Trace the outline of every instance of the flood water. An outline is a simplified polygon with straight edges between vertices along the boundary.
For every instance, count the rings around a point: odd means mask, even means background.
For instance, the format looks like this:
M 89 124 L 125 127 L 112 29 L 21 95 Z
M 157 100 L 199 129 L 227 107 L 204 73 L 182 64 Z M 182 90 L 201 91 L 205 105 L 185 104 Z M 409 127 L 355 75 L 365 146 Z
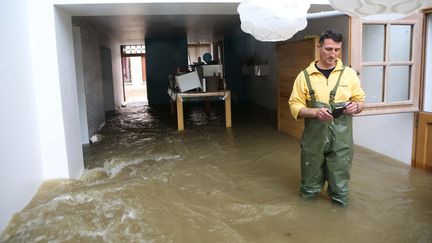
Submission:
M 106 126 L 100 131 L 104 138 L 100 142 L 84 146 L 85 165 L 86 170 L 78 180 L 62 179 L 46 181 L 28 205 L 14 216 L 6 229 L 0 236 L 0 242 L 352 242 L 432 242 L 432 175 L 418 171 L 396 161 L 356 146 L 351 177 L 350 205 L 346 208 L 333 204 L 323 192 L 316 200 L 306 201 L 298 196 L 300 174 L 298 141 L 276 130 L 276 112 L 251 105 L 233 105 L 233 129 L 225 129 L 223 105 L 212 103 L 211 112 L 207 113 L 202 105 L 185 103 L 185 132 L 177 132 L 175 115 L 171 115 L 168 107 L 152 107 L 136 104 L 107 115 Z

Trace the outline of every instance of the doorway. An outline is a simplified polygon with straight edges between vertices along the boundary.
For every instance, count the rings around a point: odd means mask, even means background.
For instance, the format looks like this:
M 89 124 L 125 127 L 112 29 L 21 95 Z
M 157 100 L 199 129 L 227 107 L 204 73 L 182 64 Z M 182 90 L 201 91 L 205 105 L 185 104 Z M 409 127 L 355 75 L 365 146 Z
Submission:
M 432 94 L 430 90 L 432 86 L 432 61 L 431 57 L 432 53 L 432 10 L 426 11 L 426 30 L 424 44 L 425 42 L 425 50 L 423 59 L 424 61 L 424 74 L 421 92 L 420 112 L 416 114 L 415 124 L 412 166 L 419 168 L 425 171 L 432 172 L 432 99 Z
M 145 47 L 143 43 L 138 45 L 125 45 L 121 46 L 121 51 L 122 55 L 121 59 L 122 67 L 123 91 L 123 100 L 125 104 L 132 103 L 139 103 L 148 104 L 147 93 L 147 85 L 146 64 Z

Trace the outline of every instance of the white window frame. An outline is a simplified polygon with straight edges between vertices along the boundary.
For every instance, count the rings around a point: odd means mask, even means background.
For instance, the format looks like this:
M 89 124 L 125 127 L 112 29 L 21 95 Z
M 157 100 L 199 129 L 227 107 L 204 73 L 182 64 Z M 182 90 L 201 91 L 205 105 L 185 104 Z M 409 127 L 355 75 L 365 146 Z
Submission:
M 409 100 L 405 101 L 372 103 L 365 103 L 365 108 L 361 115 L 384 114 L 407 112 L 415 112 L 419 110 L 419 102 L 421 78 L 422 44 L 423 20 L 423 14 L 417 13 L 403 19 L 393 20 L 368 20 L 352 17 L 350 18 L 351 46 L 351 65 L 359 74 L 361 80 L 361 69 L 365 66 L 384 66 L 384 83 L 383 92 L 386 92 L 388 80 L 388 67 L 395 65 L 411 65 L 410 82 L 410 87 Z M 372 24 L 385 25 L 385 53 L 386 59 L 382 62 L 363 62 L 362 53 L 362 34 L 363 26 L 368 24 Z M 388 38 L 389 34 L 389 25 L 411 25 L 412 27 L 411 55 L 412 57 L 410 61 L 398 62 L 392 62 L 388 61 L 388 56 L 389 42 Z

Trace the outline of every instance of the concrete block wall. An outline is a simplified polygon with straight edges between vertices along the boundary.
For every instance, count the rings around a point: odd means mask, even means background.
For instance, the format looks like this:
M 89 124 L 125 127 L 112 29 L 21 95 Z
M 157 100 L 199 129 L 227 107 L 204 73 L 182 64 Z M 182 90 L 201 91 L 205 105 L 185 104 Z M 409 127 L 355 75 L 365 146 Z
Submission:
M 104 124 L 105 120 L 104 93 L 101 64 L 101 47 L 109 47 L 110 40 L 108 36 L 101 31 L 96 27 L 83 18 L 77 17 L 73 17 L 72 20 L 73 26 L 79 27 L 81 32 L 82 55 L 84 76 L 86 99 L 87 116 L 88 126 L 88 133 L 90 137 L 97 133 L 98 129 Z

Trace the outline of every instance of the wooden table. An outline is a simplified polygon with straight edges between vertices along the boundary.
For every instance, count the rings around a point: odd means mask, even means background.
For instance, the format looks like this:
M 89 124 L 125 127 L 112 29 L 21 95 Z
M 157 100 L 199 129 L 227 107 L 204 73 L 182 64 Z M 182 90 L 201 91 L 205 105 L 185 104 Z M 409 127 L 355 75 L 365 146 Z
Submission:
M 176 96 L 177 113 L 178 127 L 178 131 L 183 131 L 184 129 L 183 105 L 183 98 L 202 97 L 222 97 L 225 102 L 225 113 L 226 127 L 229 128 L 232 126 L 231 121 L 231 92 L 228 90 L 221 90 L 223 91 L 207 92 L 197 92 L 177 93 Z

